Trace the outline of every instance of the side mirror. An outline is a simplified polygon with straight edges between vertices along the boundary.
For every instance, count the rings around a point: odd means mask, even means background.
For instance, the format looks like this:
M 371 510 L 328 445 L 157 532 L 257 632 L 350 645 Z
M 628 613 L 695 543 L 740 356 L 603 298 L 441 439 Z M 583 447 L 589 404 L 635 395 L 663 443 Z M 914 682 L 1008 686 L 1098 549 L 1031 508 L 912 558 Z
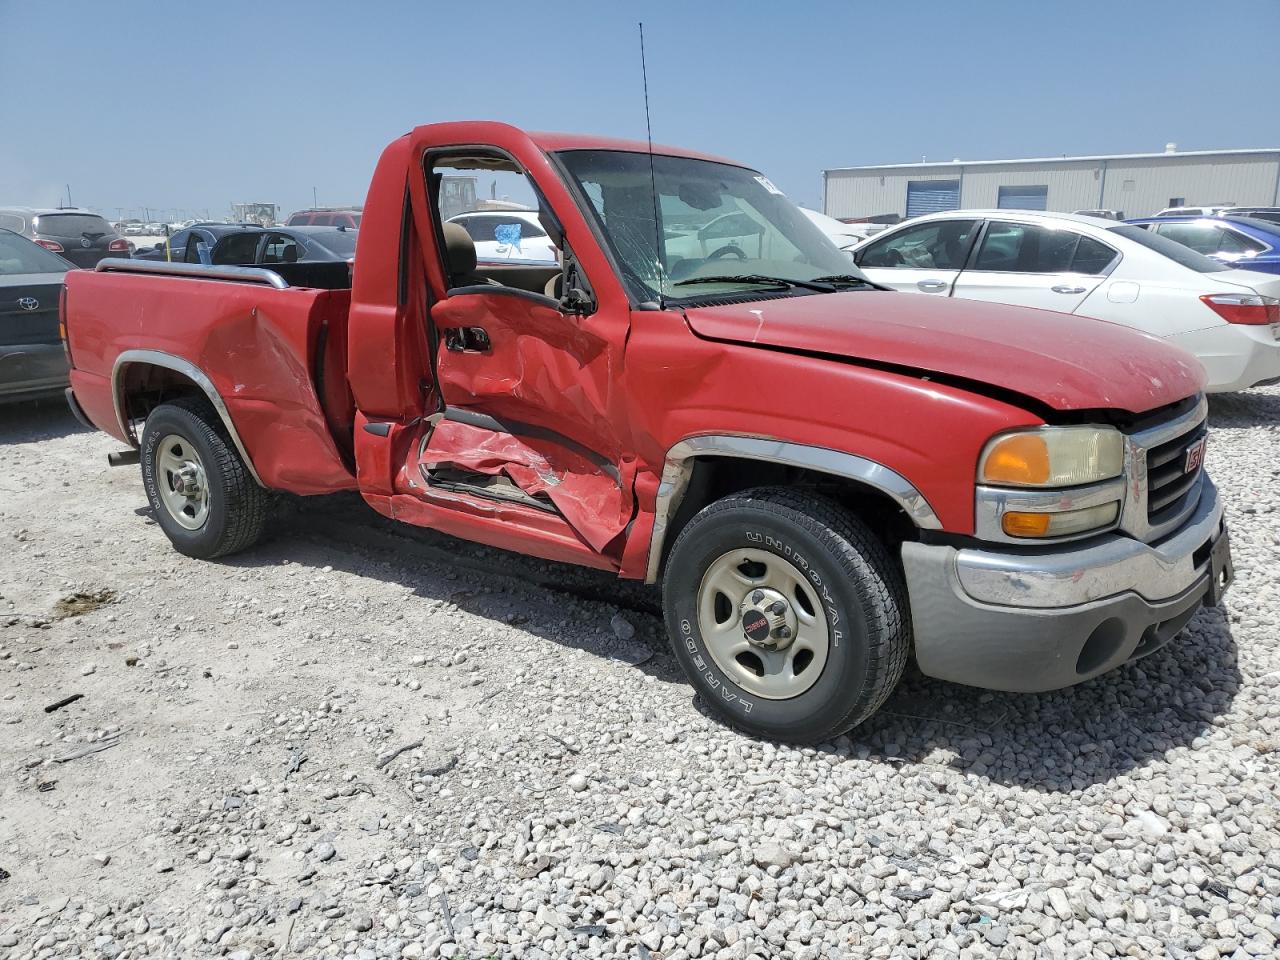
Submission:
M 581 316 L 587 314 L 594 307 L 594 303 L 590 295 L 580 288 L 575 287 L 566 291 L 559 301 L 562 312 L 573 315 Z

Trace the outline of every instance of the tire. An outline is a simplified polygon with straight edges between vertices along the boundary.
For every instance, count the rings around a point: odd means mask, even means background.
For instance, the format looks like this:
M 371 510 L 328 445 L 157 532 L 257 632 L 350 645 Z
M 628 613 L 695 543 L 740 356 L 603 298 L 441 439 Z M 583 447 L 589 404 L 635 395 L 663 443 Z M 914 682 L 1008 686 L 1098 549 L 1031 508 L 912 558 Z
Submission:
M 793 743 L 821 743 L 862 723 L 881 707 L 900 679 L 912 644 L 904 577 L 881 541 L 854 515 L 830 499 L 812 492 L 760 487 L 709 504 L 688 523 L 672 547 L 663 582 L 665 619 L 675 654 L 704 703 L 721 719 L 751 734 Z
M 212 559 L 245 550 L 259 541 L 266 523 L 269 495 L 253 478 L 211 406 L 199 398 L 186 398 L 158 405 L 147 418 L 142 437 L 140 460 L 144 490 L 157 521 L 177 551 L 197 559 Z

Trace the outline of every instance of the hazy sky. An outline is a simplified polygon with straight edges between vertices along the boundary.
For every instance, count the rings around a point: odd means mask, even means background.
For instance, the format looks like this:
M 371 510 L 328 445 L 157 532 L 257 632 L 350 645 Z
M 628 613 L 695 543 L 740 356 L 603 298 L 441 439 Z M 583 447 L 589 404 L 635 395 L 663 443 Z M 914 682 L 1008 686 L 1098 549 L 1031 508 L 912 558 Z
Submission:
M 636 21 L 645 20 L 654 139 L 725 155 L 759 168 L 800 204 L 818 205 L 822 168 L 872 163 L 1159 151 L 1171 140 L 1186 150 L 1280 146 L 1280 119 L 1266 58 L 1280 30 L 1280 0 L 1191 3 L 1184 0 L 915 0 L 911 2 L 583 2 L 501 3 L 351 2 L 0 0 L 0 203 L 55 204 L 70 183 L 73 200 L 114 217 L 152 208 L 225 215 L 232 200 L 274 200 L 285 212 L 311 204 L 313 185 L 322 204 L 362 202 L 373 163 L 387 141 L 417 124 L 452 119 L 498 119 L 527 127 L 644 138 Z

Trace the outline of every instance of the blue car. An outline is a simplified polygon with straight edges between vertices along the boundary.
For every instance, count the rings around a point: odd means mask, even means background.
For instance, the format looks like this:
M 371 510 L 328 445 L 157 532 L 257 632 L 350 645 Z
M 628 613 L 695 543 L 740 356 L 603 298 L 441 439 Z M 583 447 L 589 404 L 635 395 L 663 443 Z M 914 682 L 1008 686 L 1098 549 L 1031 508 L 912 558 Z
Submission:
M 1195 251 L 1236 268 L 1280 275 L 1280 224 L 1243 216 L 1226 215 L 1213 217 L 1173 216 L 1133 219 L 1126 222 L 1175 241 Z

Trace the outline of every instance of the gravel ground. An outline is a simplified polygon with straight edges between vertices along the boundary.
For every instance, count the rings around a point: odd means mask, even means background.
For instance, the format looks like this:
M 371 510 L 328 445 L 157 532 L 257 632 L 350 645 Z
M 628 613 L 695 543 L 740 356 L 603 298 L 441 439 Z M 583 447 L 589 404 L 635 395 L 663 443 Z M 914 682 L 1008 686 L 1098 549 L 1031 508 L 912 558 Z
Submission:
M 1280 390 L 1214 399 L 1208 464 L 1227 495 L 1238 579 L 1223 610 L 1200 611 L 1180 641 L 1136 665 L 1049 696 L 994 694 L 909 675 L 883 712 L 859 730 L 819 749 L 795 749 L 744 738 L 711 722 L 682 681 L 666 648 L 653 590 L 384 523 L 347 496 L 285 505 L 273 539 L 248 555 L 212 565 L 176 555 L 149 516 L 136 469 L 108 469 L 109 438 L 83 431 L 57 405 L 0 412 L 0 957 L 428 957 L 499 958 L 992 957 L 1276 957 L 1280 926 L 1280 585 Z

